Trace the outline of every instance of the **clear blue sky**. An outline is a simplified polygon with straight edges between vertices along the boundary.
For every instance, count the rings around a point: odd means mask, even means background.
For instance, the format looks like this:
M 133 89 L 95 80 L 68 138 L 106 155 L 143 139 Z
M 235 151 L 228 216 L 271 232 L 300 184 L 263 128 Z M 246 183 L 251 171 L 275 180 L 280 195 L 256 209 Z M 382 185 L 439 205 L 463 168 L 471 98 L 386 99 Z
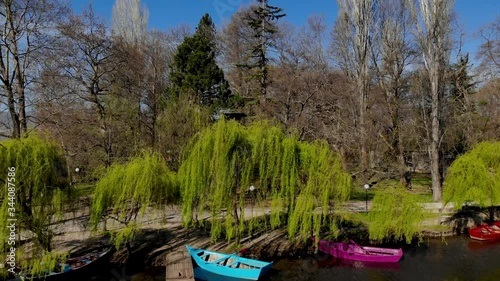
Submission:
M 205 12 L 209 13 L 217 26 L 230 18 L 231 14 L 237 11 L 240 5 L 247 5 L 255 0 L 142 0 L 149 10 L 149 28 L 164 30 L 183 24 L 188 24 L 194 27 Z M 465 42 L 463 49 L 474 54 L 478 43 L 472 35 L 484 24 L 493 22 L 500 13 L 500 0 L 455 0 L 455 9 L 459 22 L 466 33 Z M 309 16 L 315 14 L 323 14 L 331 27 L 337 14 L 337 7 L 336 0 L 271 0 L 269 4 L 282 7 L 287 15 L 286 20 L 296 25 L 303 25 Z M 96 12 L 110 23 L 112 8 L 115 0 L 92 0 Z M 80 12 L 84 6 L 88 6 L 90 0 L 70 0 L 74 10 Z

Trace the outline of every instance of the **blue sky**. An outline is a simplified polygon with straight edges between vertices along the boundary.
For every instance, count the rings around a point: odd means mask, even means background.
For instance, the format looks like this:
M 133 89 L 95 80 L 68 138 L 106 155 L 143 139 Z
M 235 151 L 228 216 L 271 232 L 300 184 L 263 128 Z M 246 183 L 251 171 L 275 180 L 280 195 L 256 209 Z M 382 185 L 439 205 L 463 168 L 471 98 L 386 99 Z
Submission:
M 149 28 L 164 30 L 183 24 L 188 24 L 194 27 L 205 12 L 209 13 L 217 26 L 229 19 L 232 13 L 236 12 L 240 5 L 247 5 L 255 0 L 142 0 L 149 10 Z M 474 54 L 478 44 L 473 35 L 484 24 L 493 22 L 500 13 L 500 0 L 455 0 L 455 9 L 459 22 L 466 33 L 465 42 L 463 49 Z M 336 0 L 310 0 L 306 1 L 292 0 L 271 0 L 270 4 L 282 7 L 287 15 L 286 20 L 296 25 L 303 25 L 309 16 L 315 14 L 323 14 L 331 27 L 337 14 L 337 7 Z M 96 12 L 110 23 L 112 8 L 115 0 L 93 0 L 93 5 Z M 90 0 L 70 0 L 73 9 L 78 12 L 84 7 L 89 5 Z

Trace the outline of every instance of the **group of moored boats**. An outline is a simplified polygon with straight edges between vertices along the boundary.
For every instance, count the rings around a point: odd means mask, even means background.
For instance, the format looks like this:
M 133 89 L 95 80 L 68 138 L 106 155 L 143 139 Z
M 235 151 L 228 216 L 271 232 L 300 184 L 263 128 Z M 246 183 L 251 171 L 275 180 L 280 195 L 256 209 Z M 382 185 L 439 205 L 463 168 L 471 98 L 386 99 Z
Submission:
M 241 257 L 236 254 L 225 254 L 191 247 L 186 245 L 188 252 L 192 258 L 194 268 L 198 267 L 212 274 L 232 278 L 236 278 L 239 280 L 257 280 L 264 275 L 270 270 L 272 263 L 251 259 Z M 366 262 L 395 263 L 399 262 L 403 255 L 402 249 L 395 249 L 375 247 L 366 247 L 358 244 L 351 240 L 347 243 L 337 242 L 333 242 L 325 240 L 318 240 L 318 250 L 334 257 L 349 260 Z
M 205 271 L 217 276 L 221 276 L 243 280 L 257 280 L 264 275 L 270 270 L 272 263 L 251 259 L 241 257 L 236 254 L 225 254 L 191 247 L 186 245 L 188 252 L 192 258 L 193 264 L 195 268 L 200 268 Z M 358 244 L 352 240 L 348 242 L 336 242 L 325 240 L 316 240 L 312 237 L 313 242 L 317 242 L 319 251 L 340 259 L 350 261 L 357 261 L 370 263 L 389 264 L 396 264 L 403 258 L 403 251 L 401 248 L 397 249 L 388 248 L 363 246 Z M 483 240 L 500 240 L 500 222 L 495 222 L 490 224 L 484 224 L 477 227 L 469 229 L 469 234 L 472 239 Z
M 195 268 L 199 268 L 213 275 L 244 280 L 258 280 L 270 270 L 272 263 L 253 259 L 245 258 L 237 254 L 227 254 L 196 248 L 186 245 L 187 250 L 191 257 Z M 317 242 L 318 250 L 322 252 L 343 260 L 385 264 L 394 264 L 399 262 L 403 256 L 403 251 L 401 248 L 397 249 L 362 246 L 351 240 L 348 242 L 336 242 L 325 240 L 316 240 L 312 238 L 313 242 Z M 90 271 L 103 262 L 109 260 L 113 252 L 112 247 L 102 252 L 78 257 L 69 258 L 54 271 L 47 272 L 44 276 L 38 277 L 31 276 L 28 274 L 19 274 L 16 280 L 45 280 L 49 281 L 64 280 L 75 280 L 82 276 L 82 273 Z M 472 239 L 484 241 L 500 240 L 500 221 L 488 224 L 482 224 L 477 227 L 469 229 L 469 234 Z

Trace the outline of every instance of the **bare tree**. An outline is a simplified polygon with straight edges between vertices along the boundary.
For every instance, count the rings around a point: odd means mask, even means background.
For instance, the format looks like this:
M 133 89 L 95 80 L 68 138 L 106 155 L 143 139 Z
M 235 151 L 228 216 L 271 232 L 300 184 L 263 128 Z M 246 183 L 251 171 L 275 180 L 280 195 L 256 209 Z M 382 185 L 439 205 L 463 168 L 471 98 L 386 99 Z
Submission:
M 166 100 L 165 91 L 169 82 L 169 67 L 173 62 L 174 55 L 177 51 L 177 46 L 181 44 L 186 36 L 189 34 L 186 26 L 181 26 L 167 32 L 157 31 L 153 31 L 149 32 L 145 45 L 144 54 L 145 59 L 144 80 L 144 96 L 142 100 L 143 122 L 145 128 L 145 132 L 148 137 L 150 147 L 157 147 L 158 143 L 158 119 L 163 110 L 162 104 Z
M 327 40 L 325 36 L 326 25 L 324 17 L 314 15 L 309 17 L 307 23 L 301 27 L 295 27 L 285 22 L 280 25 L 276 40 L 276 61 L 270 76 L 272 83 L 268 94 L 269 98 L 264 109 L 268 116 L 283 123 L 284 127 L 291 132 L 297 133 L 300 139 L 310 141 L 317 139 L 327 140 L 330 145 L 346 156 L 346 160 L 358 159 L 359 151 L 356 147 L 358 140 L 352 137 L 352 132 L 355 127 L 355 117 L 359 113 L 356 109 L 357 100 L 351 91 L 352 81 L 348 80 L 341 72 L 330 67 L 327 58 L 325 47 Z
M 278 27 L 280 31 L 276 37 L 276 48 L 278 56 L 277 63 L 273 68 L 275 73 L 269 77 L 273 82 L 272 91 L 268 94 L 270 101 L 266 106 L 267 113 L 273 117 L 278 119 L 288 128 L 298 129 L 300 133 L 299 137 L 304 138 L 311 133 L 310 121 L 313 116 L 315 96 L 325 90 L 326 80 L 329 72 L 324 49 L 324 34 L 326 27 L 323 17 L 313 16 L 308 19 L 307 25 L 298 29 L 285 22 Z
M 358 127 L 359 131 L 359 135 L 361 167 L 364 172 L 368 166 L 367 135 L 367 102 L 370 85 L 370 75 L 369 71 L 370 63 L 370 33 L 374 18 L 374 9 L 375 2 L 372 0 L 338 0 L 339 14 L 332 35 L 333 40 L 332 49 L 335 59 L 345 74 L 356 82 L 355 94 L 359 101 L 359 123 Z
M 372 51 L 373 61 L 373 68 L 376 74 L 376 80 L 384 96 L 384 107 L 389 114 L 384 114 L 380 111 L 380 115 L 385 117 L 383 130 L 379 131 L 378 135 L 383 141 L 389 150 L 390 156 L 387 163 L 393 165 L 399 173 L 403 181 L 408 185 L 407 179 L 403 176 L 406 171 L 406 166 L 404 156 L 405 149 L 403 145 L 403 137 L 401 128 L 404 122 L 402 112 L 405 96 L 407 96 L 410 87 L 409 82 L 408 66 L 412 63 L 415 56 L 415 47 L 410 37 L 412 25 L 411 12 L 411 2 L 407 0 L 381 0 L 378 4 L 379 13 L 375 23 L 378 27 L 373 37 Z
M 414 9 L 414 18 L 417 29 L 417 38 L 422 54 L 425 71 L 430 83 L 431 103 L 430 124 L 429 142 L 428 150 L 430 158 L 433 196 L 434 201 L 441 201 L 442 195 L 442 179 L 441 158 L 440 151 L 442 134 L 441 125 L 441 114 L 442 101 L 445 89 L 445 74 L 449 65 L 449 59 L 452 45 L 451 34 L 451 27 L 453 4 L 453 0 L 420 0 L 419 10 Z
M 231 16 L 230 22 L 226 24 L 218 34 L 220 54 L 220 61 L 225 70 L 227 79 L 230 83 L 231 91 L 237 95 L 244 97 L 251 97 L 252 93 L 256 90 L 258 86 L 253 80 L 249 79 L 252 75 L 252 71 L 242 66 L 247 65 L 249 57 L 247 55 L 258 42 L 254 36 L 253 31 L 247 23 L 246 20 L 252 12 L 251 7 L 246 7 L 239 10 Z
M 480 60 L 480 64 L 479 69 L 486 75 L 492 77 L 498 77 L 500 74 L 500 16 L 498 16 L 493 22 L 489 24 L 482 27 L 479 32 L 479 35 L 482 41 L 479 49 L 476 57 Z
M 4 107 L 8 109 L 9 121 L 0 123 L 4 130 L 0 132 L 0 136 L 18 138 L 28 130 L 28 112 L 31 105 L 29 101 L 29 87 L 36 78 L 36 66 L 38 62 L 38 56 L 53 45 L 55 23 L 67 14 L 69 8 L 61 2 L 56 0 L 39 1 L 31 0 L 6 0 L 0 2 L 0 78 L 2 89 L 0 93 L 0 108 Z
M 116 147 L 113 142 L 115 132 L 120 132 L 120 130 L 113 130 L 110 108 L 112 87 L 113 74 L 120 66 L 113 58 L 113 42 L 107 33 L 106 26 L 94 13 L 92 7 L 84 11 L 82 15 L 72 16 L 69 22 L 60 26 L 62 37 L 60 44 L 64 47 L 61 53 L 55 53 L 59 57 L 54 57 L 54 65 L 57 69 L 51 72 L 67 83 L 71 90 L 70 94 L 75 96 L 84 102 L 85 106 L 93 110 L 95 116 L 88 129 L 92 128 L 93 123 L 96 127 L 97 132 L 96 137 L 98 139 L 97 146 L 104 150 L 104 164 L 110 165 L 115 154 Z
M 116 0 L 112 12 L 112 29 L 113 35 L 121 37 L 130 44 L 135 45 L 143 44 L 147 36 L 147 29 L 149 14 L 149 12 L 147 8 L 141 4 L 141 0 Z

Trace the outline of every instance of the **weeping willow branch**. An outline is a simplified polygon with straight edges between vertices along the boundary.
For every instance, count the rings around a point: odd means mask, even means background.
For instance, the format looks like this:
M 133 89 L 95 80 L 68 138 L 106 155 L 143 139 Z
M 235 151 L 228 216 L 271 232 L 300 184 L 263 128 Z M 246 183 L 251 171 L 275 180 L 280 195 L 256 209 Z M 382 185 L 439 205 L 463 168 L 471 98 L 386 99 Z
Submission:
M 482 207 L 491 207 L 500 204 L 500 142 L 482 142 L 465 154 L 457 158 L 452 164 L 448 170 L 444 183 L 444 189 L 443 198 L 445 203 L 454 202 L 454 209 L 461 209 L 464 204 L 476 204 Z
M 65 187 L 67 182 L 64 160 L 61 151 L 58 146 L 51 142 L 40 138 L 39 136 L 32 134 L 25 138 L 3 141 L 0 150 L 0 177 L 6 180 L 9 167 L 15 167 L 15 201 L 16 217 L 21 223 L 22 227 L 34 232 L 42 226 L 48 225 L 51 221 L 52 215 L 63 212 L 62 211 L 66 193 L 60 190 Z M 5 237 L 8 208 L 7 192 L 2 192 L 0 195 L 2 202 L 0 217 L 0 234 Z M 46 250 L 50 250 L 50 242 L 38 236 L 41 246 Z M 0 250 L 3 250 L 3 244 L 1 244 Z M 41 236 L 42 232 L 37 231 Z M 47 227 L 46 231 L 50 231 Z M 43 236 L 47 234 L 43 232 Z M 46 204 L 50 202 L 53 204 Z
M 138 215 L 143 215 L 148 207 L 157 206 L 162 206 L 166 204 L 175 202 L 178 197 L 178 187 L 175 174 L 169 170 L 161 156 L 155 153 L 147 151 L 132 159 L 126 164 L 114 164 L 109 167 L 96 185 L 91 212 L 90 224 L 95 230 L 104 217 L 109 217 L 125 225 L 125 228 L 119 230 L 113 235 L 117 249 L 124 244 L 128 244 L 134 237 L 138 230 L 139 225 L 136 221 Z
M 33 250 L 30 254 L 34 259 L 40 258 L 52 250 L 52 239 L 54 235 L 50 225 L 57 216 L 61 216 L 68 197 L 67 178 L 63 155 L 60 148 L 54 143 L 47 139 L 41 138 L 38 134 L 32 133 L 24 138 L 1 141 L 0 150 L 0 178 L 7 179 L 9 167 L 15 167 L 15 175 L 9 177 L 15 179 L 11 182 L 15 185 L 15 196 L 12 201 L 8 198 L 7 187 L 0 194 L 0 237 L 9 237 L 8 221 L 11 211 L 16 219 L 16 231 L 29 231 L 35 236 Z M 17 240 L 15 245 L 8 245 L 0 242 L 0 253 L 6 253 L 5 246 L 19 249 Z M 21 257 L 23 252 L 19 252 L 17 256 Z M 32 270 L 36 271 L 38 267 L 34 266 Z M 13 213 L 9 208 L 16 209 Z M 4 256 L 0 256 L 4 260 Z
M 372 202 L 372 207 L 369 213 L 370 224 L 369 227 L 369 235 L 370 239 L 376 240 L 380 241 L 388 237 L 393 236 L 395 240 L 404 240 L 409 244 L 415 236 L 422 240 L 422 229 L 421 225 L 425 218 L 423 209 L 419 198 L 414 194 L 408 193 L 404 187 L 399 187 L 394 189 L 390 188 L 376 194 Z
M 340 157 L 329 149 L 328 143 L 317 141 L 312 143 L 300 142 L 296 136 L 286 136 L 281 129 L 266 122 L 258 122 L 246 127 L 234 121 L 221 120 L 195 137 L 188 146 L 178 174 L 182 198 L 182 216 L 185 226 L 199 225 L 198 217 L 205 211 L 211 214 L 211 236 L 214 241 L 225 234 L 226 239 L 239 238 L 243 235 L 247 220 L 249 231 L 253 230 L 258 222 L 252 214 L 245 216 L 245 210 L 249 211 L 247 200 L 252 197 L 251 207 L 258 206 L 270 201 L 271 209 L 270 226 L 274 228 L 287 224 L 290 237 L 299 234 L 307 237 L 313 229 L 319 231 L 320 225 L 331 225 L 328 214 L 335 202 L 341 202 L 348 199 L 351 186 L 350 177 L 344 170 Z M 228 210 L 221 216 L 220 210 Z M 254 186 L 254 191 L 248 188 Z

